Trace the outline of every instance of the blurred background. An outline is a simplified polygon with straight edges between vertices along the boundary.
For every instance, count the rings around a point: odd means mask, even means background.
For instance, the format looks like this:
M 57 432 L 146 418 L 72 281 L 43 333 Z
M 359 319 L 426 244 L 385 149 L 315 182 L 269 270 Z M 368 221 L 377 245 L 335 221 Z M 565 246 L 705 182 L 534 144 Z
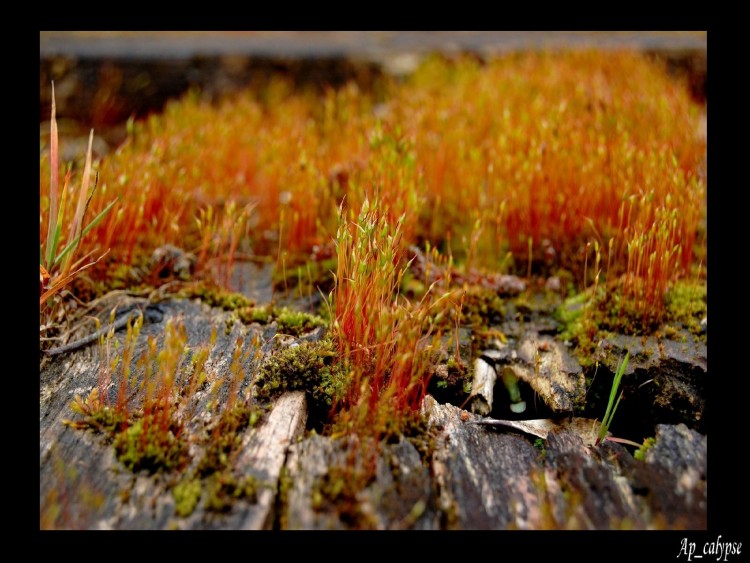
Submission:
M 701 103 L 706 101 L 706 69 L 707 35 L 705 31 L 624 31 L 618 32 L 578 31 L 165 31 L 41 31 L 40 36 L 40 128 L 42 149 L 50 111 L 50 81 L 55 80 L 57 109 L 61 135 L 71 140 L 84 139 L 92 126 L 97 132 L 95 151 L 101 157 L 125 138 L 128 118 L 142 118 L 153 112 L 161 111 L 167 101 L 193 89 L 209 100 L 264 80 L 274 73 L 287 73 L 295 83 L 323 87 L 340 85 L 349 80 L 356 80 L 361 88 L 372 87 L 383 73 L 398 76 L 408 74 L 430 53 L 438 52 L 450 56 L 468 52 L 480 58 L 516 51 L 539 49 L 636 49 L 667 60 L 671 72 L 687 74 L 692 96 Z M 76 142 L 64 144 L 72 156 L 83 152 Z

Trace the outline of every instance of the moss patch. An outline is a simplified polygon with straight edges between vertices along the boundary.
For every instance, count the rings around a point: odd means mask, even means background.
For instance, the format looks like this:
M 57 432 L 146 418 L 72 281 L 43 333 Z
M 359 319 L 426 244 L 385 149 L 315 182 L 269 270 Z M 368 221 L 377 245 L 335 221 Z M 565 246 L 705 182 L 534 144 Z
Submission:
M 694 335 L 702 334 L 701 320 L 707 315 L 707 287 L 705 283 L 692 281 L 682 281 L 675 283 L 665 297 L 669 324 L 681 324 Z
M 187 460 L 187 446 L 177 437 L 181 432 L 181 428 L 175 426 L 173 421 L 164 426 L 162 416 L 155 414 L 150 414 L 138 420 L 122 431 L 115 435 L 114 446 L 119 460 L 127 467 L 135 472 L 142 469 L 153 472 L 163 469 L 170 470 L 182 466 Z
M 178 516 L 183 517 L 187 517 L 192 514 L 198 503 L 201 495 L 201 484 L 200 480 L 191 478 L 180 482 L 172 490 L 172 495 L 175 501 L 175 511 Z
M 287 391 L 304 390 L 315 406 L 324 409 L 331 406 L 334 400 L 344 392 L 346 383 L 345 375 L 332 365 L 335 354 L 333 342 L 327 338 L 317 342 L 303 342 L 277 351 L 262 365 L 256 383 L 256 396 L 262 400 L 270 400 Z
M 204 482 L 205 492 L 206 496 L 204 506 L 206 510 L 216 512 L 227 512 L 236 500 L 244 500 L 253 504 L 257 502 L 257 493 L 258 487 L 257 480 L 251 476 L 238 477 L 228 471 L 218 473 L 214 473 Z
M 277 321 L 279 333 L 299 336 L 317 327 L 326 326 L 326 321 L 321 317 L 307 313 L 295 311 L 286 307 L 276 307 L 271 304 L 264 306 L 258 306 L 254 301 L 239 293 L 227 291 L 215 285 L 207 283 L 201 283 L 182 290 L 179 295 L 184 298 L 197 298 L 210 306 L 233 312 L 237 320 L 245 324 L 259 323 L 264 325 Z M 226 332 L 231 331 L 232 322 L 231 318 L 227 320 Z

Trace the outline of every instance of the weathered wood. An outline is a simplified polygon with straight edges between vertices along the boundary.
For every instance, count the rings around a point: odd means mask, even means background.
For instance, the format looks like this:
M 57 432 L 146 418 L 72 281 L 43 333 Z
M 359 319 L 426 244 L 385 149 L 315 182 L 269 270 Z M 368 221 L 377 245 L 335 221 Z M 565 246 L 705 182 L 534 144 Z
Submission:
M 439 525 L 433 488 L 428 468 L 424 465 L 415 447 L 403 437 L 397 444 L 386 444 L 381 452 L 362 451 L 362 446 L 349 439 L 335 439 L 314 435 L 291 447 L 288 463 L 288 489 L 285 494 L 285 507 L 281 520 L 285 529 L 337 529 L 356 528 L 379 529 L 437 529 Z M 370 476 L 366 468 L 370 454 L 375 456 L 375 469 Z M 361 479 L 367 482 L 360 488 L 354 484 Z
M 474 416 L 452 405 L 439 405 L 429 396 L 425 398 L 423 409 L 430 425 L 439 430 L 432 459 L 432 468 L 439 494 L 438 506 L 444 514 L 445 527 L 449 529 L 505 529 L 513 526 L 521 529 L 534 528 L 534 513 L 538 510 L 532 475 L 542 469 L 537 450 L 529 442 L 517 434 L 490 432 L 480 426 L 464 424 L 464 419 L 471 420 Z
M 477 423 L 483 419 L 452 405 L 441 405 L 428 396 L 424 401 L 423 410 L 432 428 L 438 431 L 432 458 L 432 470 L 439 493 L 438 505 L 443 513 L 443 527 L 477 529 L 544 529 L 681 528 L 706 529 L 706 437 L 682 425 L 658 425 L 656 433 L 656 445 L 647 450 L 644 461 L 638 461 L 619 444 L 607 441 L 593 448 L 587 420 L 579 429 L 577 424 L 558 424 L 548 429 L 543 450 L 536 449 L 528 438 L 513 430 L 494 429 Z
M 474 363 L 474 373 L 472 386 L 470 407 L 471 411 L 477 414 L 485 416 L 492 412 L 493 404 L 494 388 L 497 378 L 497 374 L 494 367 L 481 358 L 477 358 Z
M 626 351 L 630 351 L 630 359 L 622 381 L 622 386 L 628 396 L 628 402 L 646 418 L 652 421 L 672 424 L 683 423 L 691 428 L 704 432 L 706 427 L 705 413 L 707 380 L 707 346 L 685 330 L 677 335 L 677 340 L 621 335 L 613 335 L 603 339 L 594 358 L 603 366 L 613 373 Z
M 532 436 L 546 439 L 550 433 L 556 430 L 567 430 L 578 435 L 585 444 L 591 446 L 595 445 L 599 425 L 598 421 L 580 417 L 566 417 L 557 420 L 551 419 L 507 420 L 487 418 L 467 421 L 467 423 L 488 426 L 511 428 Z
M 546 405 L 556 413 L 571 413 L 575 406 L 583 401 L 586 391 L 585 379 L 580 364 L 573 358 L 564 345 L 548 335 L 541 335 L 535 331 L 525 331 L 513 348 L 515 352 L 511 361 L 496 365 L 497 371 L 508 370 L 517 378 L 523 381 L 539 394 Z
M 528 529 L 561 528 L 609 529 L 620 528 L 706 528 L 706 437 L 680 424 L 656 426 L 656 443 L 639 462 L 619 444 L 607 442 L 592 447 L 596 424 L 587 419 L 576 427 L 577 418 L 564 418 L 549 426 L 531 421 L 505 421 L 519 430 L 488 427 L 489 422 L 450 404 L 440 405 L 428 395 L 423 406 L 430 428 L 419 451 L 408 439 L 382 445 L 382 449 L 346 438 L 310 436 L 297 443 L 305 430 L 306 400 L 301 391 L 280 397 L 258 425 L 239 431 L 239 444 L 226 469 L 238 477 L 253 476 L 259 485 L 257 499 L 238 499 L 222 513 L 210 512 L 204 504 L 205 489 L 192 515 L 177 517 L 174 485 L 190 473 L 205 452 L 205 411 L 209 401 L 224 401 L 226 390 L 215 396 L 207 389 L 197 390 L 195 416 L 186 422 L 194 439 L 189 440 L 190 465 L 181 472 L 133 473 L 122 465 L 105 435 L 88 430 L 77 430 L 61 424 L 64 419 L 76 417 L 69 408 L 75 394 L 85 396 L 98 385 L 99 347 L 93 345 L 46 362 L 40 371 L 40 526 L 44 528 L 99 529 L 267 529 L 273 527 L 295 529 L 362 528 L 385 529 Z M 207 364 L 215 379 L 227 375 L 238 336 L 248 357 L 242 367 L 239 392 L 246 394 L 263 355 L 263 343 L 272 341 L 275 327 L 232 325 L 224 331 L 229 314 L 192 301 L 163 302 L 164 322 L 181 316 L 192 348 L 210 340 L 212 327 L 221 327 Z M 548 339 L 523 333 L 510 337 L 506 349 L 482 353 L 481 361 L 526 366 Z M 646 355 L 635 353 L 635 377 L 643 378 L 654 369 L 672 366 L 671 378 L 680 382 L 677 371 L 687 365 L 667 343 L 657 365 L 644 365 Z M 144 325 L 136 353 L 145 349 L 147 335 L 162 339 L 163 323 Z M 569 376 L 573 371 L 551 345 L 547 351 Z M 321 338 L 322 330 L 307 335 L 311 339 Z M 114 397 L 116 383 L 105 391 Z M 547 438 L 542 444 L 533 437 Z
M 248 509 L 242 519 L 240 529 L 269 529 L 273 526 L 275 500 L 278 489 L 280 476 L 285 463 L 288 449 L 292 442 L 304 432 L 307 415 L 306 401 L 304 392 L 292 392 L 284 395 L 277 401 L 265 425 L 256 432 L 247 435 L 236 466 L 242 473 L 256 477 L 263 485 L 258 494 L 257 503 Z

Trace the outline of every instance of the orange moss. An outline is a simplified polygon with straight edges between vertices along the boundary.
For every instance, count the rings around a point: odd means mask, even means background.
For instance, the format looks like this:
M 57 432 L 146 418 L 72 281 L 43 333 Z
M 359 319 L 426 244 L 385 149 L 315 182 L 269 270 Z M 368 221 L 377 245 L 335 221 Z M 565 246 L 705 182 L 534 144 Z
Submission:
M 503 268 L 509 250 L 520 273 L 526 274 L 529 252 L 544 252 L 561 266 L 579 272 L 588 242 L 596 240 L 605 252 L 607 271 L 588 270 L 582 285 L 592 284 L 598 273 L 612 278 L 624 274 L 647 280 L 644 291 L 632 289 L 632 298 L 652 305 L 671 279 L 690 270 L 699 225 L 705 214 L 705 184 L 698 172 L 706 144 L 697 134 L 700 109 L 690 98 L 685 84 L 668 76 L 662 64 L 635 53 L 582 51 L 561 53 L 523 53 L 488 61 L 429 59 L 407 81 L 382 84 L 386 102 L 378 105 L 354 84 L 323 94 L 293 91 L 290 82 L 276 78 L 260 90 L 235 96 L 214 107 L 192 94 L 168 106 L 163 114 L 135 124 L 127 142 L 98 165 L 102 192 L 91 202 L 91 213 L 98 213 L 115 194 L 122 201 L 117 213 L 106 218 L 82 244 L 81 251 L 111 247 L 110 261 L 127 262 L 163 243 L 175 243 L 206 258 L 208 245 L 229 266 L 234 252 L 249 251 L 270 255 L 305 253 L 331 239 L 337 227 L 335 208 L 342 202 L 357 210 L 366 198 L 389 210 L 391 223 L 404 215 L 403 234 L 407 242 L 430 241 L 447 253 L 484 268 Z M 40 225 L 46 225 L 48 163 L 42 161 Z M 200 230 L 193 220 L 210 206 L 214 211 L 213 228 Z M 246 212 L 244 229 L 222 228 L 224 216 L 237 217 L 238 209 Z M 671 221 L 667 234 L 660 230 L 666 217 Z

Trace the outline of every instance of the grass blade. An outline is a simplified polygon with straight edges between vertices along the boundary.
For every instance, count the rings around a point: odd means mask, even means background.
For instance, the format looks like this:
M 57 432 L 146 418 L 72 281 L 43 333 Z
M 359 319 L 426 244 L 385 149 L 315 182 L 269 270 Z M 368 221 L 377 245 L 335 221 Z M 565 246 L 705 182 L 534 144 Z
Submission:
M 89 197 L 88 196 L 88 188 L 90 180 L 92 163 L 92 152 L 94 131 L 91 128 L 89 139 L 82 180 L 75 213 L 71 227 L 69 237 L 70 241 L 75 241 L 75 247 L 80 241 L 80 235 L 82 227 L 83 218 Z M 63 263 L 62 271 L 65 275 L 69 271 L 72 255 L 71 253 Z
M 625 356 L 618 366 L 613 381 L 608 403 L 607 408 L 599 429 L 597 440 L 595 446 L 605 439 L 617 408 L 621 399 L 623 394 L 621 392 L 615 402 L 622 377 L 627 366 L 629 358 L 629 351 L 626 351 Z
M 69 253 L 92 228 L 95 227 L 117 202 L 117 200 L 112 200 L 83 230 L 80 234 L 77 240 L 73 241 L 67 245 L 55 260 L 54 265 L 58 264 L 62 260 L 65 255 Z
M 58 134 L 56 118 L 56 108 L 54 88 L 54 80 L 52 83 L 52 98 L 50 132 L 50 204 L 47 237 L 47 251 L 46 264 L 48 271 L 51 267 L 52 261 L 54 258 L 54 250 L 53 239 L 57 229 L 58 201 L 58 176 L 59 172 L 58 167 Z

